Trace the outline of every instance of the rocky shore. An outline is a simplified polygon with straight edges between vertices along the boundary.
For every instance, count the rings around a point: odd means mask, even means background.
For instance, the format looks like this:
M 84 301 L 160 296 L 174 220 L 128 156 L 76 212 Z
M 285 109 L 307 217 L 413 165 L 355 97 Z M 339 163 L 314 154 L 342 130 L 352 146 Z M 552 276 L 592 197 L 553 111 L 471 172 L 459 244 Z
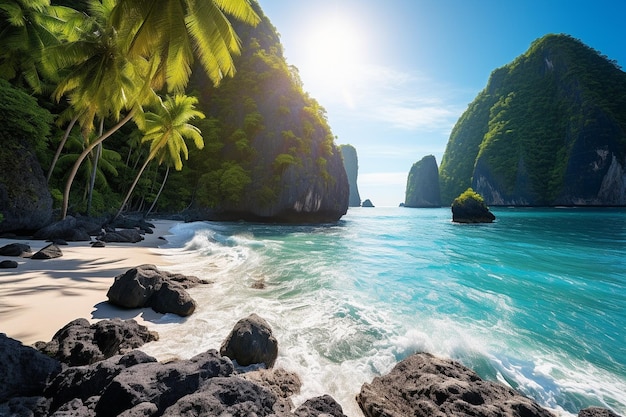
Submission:
M 90 320 L 83 318 L 68 321 L 46 342 L 23 342 L 21 338 L 0 333 L 0 416 L 64 417 L 137 416 L 217 416 L 336 417 L 345 416 L 342 406 L 329 395 L 321 395 L 295 404 L 293 398 L 299 395 L 302 384 L 298 375 L 290 371 L 274 367 L 280 347 L 268 322 L 254 313 L 239 320 L 220 346 L 207 346 L 206 350 L 189 359 L 172 359 L 161 362 L 140 350 L 144 344 L 158 341 L 159 335 L 134 319 L 121 319 L 104 313 Z M 365 383 L 355 397 L 364 417 L 439 416 L 495 416 L 546 417 L 556 415 L 507 386 L 482 379 L 474 372 L 457 362 L 421 352 L 412 355 L 399 362 L 390 372 Z M 47 291 L 50 282 L 30 281 L 32 275 L 52 275 L 56 281 L 63 275 L 73 275 L 65 291 L 80 290 L 75 283 L 84 281 L 101 296 L 106 293 L 107 300 L 97 305 L 115 305 L 142 316 L 149 308 L 156 314 L 168 312 L 184 316 L 193 314 L 196 305 L 185 289 L 208 283 L 198 278 L 170 273 L 147 262 L 131 268 L 129 263 L 139 258 L 136 246 L 131 252 L 126 246 L 87 250 L 99 252 L 98 268 L 89 272 L 89 263 L 55 259 L 40 269 L 32 269 L 39 261 L 21 257 L 31 249 L 19 244 L 10 243 L 1 256 L 17 256 L 16 275 L 2 275 L 5 289 L 23 282 L 8 293 L 0 292 L 5 297 Z M 610 409 L 588 408 L 579 412 L 579 417 L 617 417 Z M 116 271 L 115 279 L 107 278 L 108 292 L 95 279 L 105 276 L 107 272 Z M 122 250 L 126 257 L 118 259 L 107 258 L 103 250 L 118 257 Z M 63 264 L 64 273 L 56 275 L 50 272 Z M 58 298 L 59 305 L 67 304 L 67 293 Z M 82 311 L 76 303 L 70 311 Z M 27 319 L 24 315 L 21 326 L 26 327 Z M 49 317 L 40 315 L 38 319 L 45 321 Z M 74 248 L 64 249 L 66 256 Z M 38 291 L 26 291 L 28 285 Z M 93 298 L 84 305 L 93 306 Z
M 210 349 L 189 359 L 160 362 L 138 349 L 145 343 L 158 340 L 158 335 L 132 320 L 103 320 L 92 325 L 85 319 L 74 320 L 58 331 L 50 342 L 26 346 L 0 332 L 0 416 L 39 417 L 49 416 L 66 417 L 213 416 L 345 417 L 341 406 L 329 395 L 314 396 L 295 408 L 291 397 L 299 393 L 301 384 L 298 375 L 282 369 L 273 369 L 278 352 L 278 344 L 268 323 L 255 313 L 238 321 L 219 349 Z M 550 417 L 555 415 L 532 400 L 501 384 L 482 380 L 475 372 L 452 360 L 436 357 L 427 353 L 416 353 L 398 363 L 391 372 L 363 385 L 356 401 L 366 417 L 436 416 L 529 417 Z M 579 412 L 579 417 L 620 417 L 606 409 L 588 408 Z

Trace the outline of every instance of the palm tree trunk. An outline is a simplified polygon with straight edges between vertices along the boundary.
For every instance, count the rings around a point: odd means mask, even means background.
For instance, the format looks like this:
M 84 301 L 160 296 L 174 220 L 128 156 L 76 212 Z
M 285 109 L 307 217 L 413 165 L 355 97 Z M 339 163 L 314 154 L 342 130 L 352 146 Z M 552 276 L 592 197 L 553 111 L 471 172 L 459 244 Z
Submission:
M 97 172 L 98 163 L 101 156 L 102 150 L 102 142 L 97 147 L 90 180 L 87 205 L 86 214 L 89 216 L 91 208 L 93 193 L 95 185 L 95 181 Z M 103 131 L 104 118 L 100 118 L 99 136 L 102 136 Z
M 75 116 L 70 122 L 58 147 L 52 161 L 48 171 L 46 180 L 49 183 L 52 173 L 63 149 L 72 130 L 74 125 L 78 119 L 78 116 Z
M 80 155 L 71 170 L 64 189 L 61 219 L 66 219 L 69 202 L 69 196 L 72 184 L 75 177 L 81 164 L 88 154 L 99 144 L 118 130 L 133 117 L 135 110 L 133 109 L 122 119 L 118 123 L 88 146 Z
M 168 164 L 167 169 L 164 178 L 158 191 L 154 201 L 153 202 L 149 209 L 146 213 L 146 217 L 147 216 L 151 213 L 155 206 L 163 190 L 169 175 L 170 167 Z
M 154 156 L 150 154 L 140 169 L 135 178 L 128 192 L 117 213 L 111 221 L 115 221 L 120 215 L 123 211 L 129 199 L 141 176 L 146 168 L 153 158 Z

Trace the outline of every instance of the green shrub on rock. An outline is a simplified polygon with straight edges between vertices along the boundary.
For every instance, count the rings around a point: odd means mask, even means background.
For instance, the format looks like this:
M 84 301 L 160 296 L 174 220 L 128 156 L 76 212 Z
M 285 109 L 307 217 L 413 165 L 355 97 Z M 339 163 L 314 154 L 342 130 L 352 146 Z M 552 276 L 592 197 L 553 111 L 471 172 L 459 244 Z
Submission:
M 453 222 L 466 223 L 491 223 L 495 218 L 486 205 L 482 196 L 475 192 L 472 188 L 469 188 L 456 198 L 454 200 L 451 207 L 453 218 Z

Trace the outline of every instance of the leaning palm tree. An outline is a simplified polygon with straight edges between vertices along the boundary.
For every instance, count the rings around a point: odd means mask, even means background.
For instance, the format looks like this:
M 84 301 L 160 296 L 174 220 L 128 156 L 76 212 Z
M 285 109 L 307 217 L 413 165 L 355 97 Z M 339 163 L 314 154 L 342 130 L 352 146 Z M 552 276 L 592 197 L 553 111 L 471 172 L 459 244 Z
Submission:
M 145 169 L 152 160 L 156 159 L 159 165 L 165 161 L 171 162 L 176 170 L 181 170 L 183 166 L 181 155 L 186 159 L 188 158 L 188 149 L 184 139 L 192 139 L 195 145 L 199 150 L 205 146 L 200 130 L 188 122 L 192 119 L 205 117 L 203 113 L 194 108 L 198 101 L 197 98 L 184 95 L 175 96 L 169 96 L 157 106 L 155 112 L 146 112 L 140 124 L 145 134 L 142 139 L 142 143 L 150 142 L 150 152 L 144 163 L 138 172 L 119 210 L 114 219 L 122 213 L 133 191 Z
M 231 75 L 235 72 L 231 54 L 239 54 L 239 41 L 224 13 L 230 14 L 246 23 L 255 24 L 260 20 L 247 0 L 212 0 L 200 1 L 178 0 L 119 0 L 111 10 L 112 33 L 117 35 L 116 51 L 124 54 L 132 70 L 144 82 L 139 85 L 137 97 L 123 107 L 129 111 L 124 118 L 119 119 L 119 111 L 117 115 L 119 122 L 87 147 L 76 162 L 66 184 L 63 197 L 62 218 L 67 215 L 70 189 L 73 178 L 83 160 L 91 150 L 139 112 L 152 91 L 166 85 L 169 90 L 181 90 L 188 81 L 194 52 L 198 55 L 206 72 L 216 85 L 224 75 Z M 81 125 L 93 126 L 94 113 L 90 105 L 92 95 L 86 92 L 94 90 L 78 84 L 66 84 L 67 90 L 77 89 L 73 104 L 89 110 Z M 103 91 L 95 95 L 108 97 L 110 86 L 102 85 Z M 110 5 L 110 0 L 102 0 L 102 4 Z M 100 71 L 93 77 L 100 79 Z M 129 98 L 128 91 L 122 97 Z

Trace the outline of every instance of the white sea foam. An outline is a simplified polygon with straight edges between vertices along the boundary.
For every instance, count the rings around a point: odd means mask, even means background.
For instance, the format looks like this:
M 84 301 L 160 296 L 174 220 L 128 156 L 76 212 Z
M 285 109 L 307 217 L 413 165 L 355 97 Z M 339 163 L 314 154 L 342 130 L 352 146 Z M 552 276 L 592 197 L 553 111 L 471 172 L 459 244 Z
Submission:
M 304 383 L 295 404 L 311 397 L 328 393 L 339 401 L 348 416 L 361 416 L 355 397 L 363 383 L 388 372 L 400 360 L 415 352 L 424 351 L 459 360 L 485 376 L 509 384 L 565 416 L 586 405 L 606 406 L 622 412 L 626 411 L 625 379 L 588 362 L 571 357 L 534 336 L 534 331 L 519 326 L 536 313 L 500 289 L 518 278 L 524 291 L 541 291 L 533 286 L 539 278 L 534 271 L 522 271 L 522 279 L 516 277 L 519 265 L 503 266 L 487 252 L 476 268 L 467 267 L 452 242 L 436 248 L 422 241 L 412 250 L 408 242 L 394 242 L 392 226 L 376 226 L 385 230 L 385 237 L 370 236 L 369 223 L 359 228 L 342 227 L 293 229 L 195 223 L 179 225 L 173 229 L 168 251 L 175 263 L 171 269 L 211 280 L 212 284 L 191 289 L 191 294 L 198 304 L 196 312 L 188 318 L 166 315 L 154 324 L 162 339 L 146 346 L 146 352 L 159 358 L 190 357 L 211 348 L 218 349 L 236 321 L 254 312 L 269 322 L 279 343 L 279 357 L 275 365 L 296 372 Z M 478 236 L 480 229 L 455 228 L 454 233 L 470 229 L 474 241 L 488 239 Z M 545 327 L 562 326 L 552 317 Z M 265 285 L 264 289 L 251 288 L 259 281 Z M 442 236 L 449 240 L 449 229 L 443 229 Z M 462 281 L 463 273 L 470 279 Z

